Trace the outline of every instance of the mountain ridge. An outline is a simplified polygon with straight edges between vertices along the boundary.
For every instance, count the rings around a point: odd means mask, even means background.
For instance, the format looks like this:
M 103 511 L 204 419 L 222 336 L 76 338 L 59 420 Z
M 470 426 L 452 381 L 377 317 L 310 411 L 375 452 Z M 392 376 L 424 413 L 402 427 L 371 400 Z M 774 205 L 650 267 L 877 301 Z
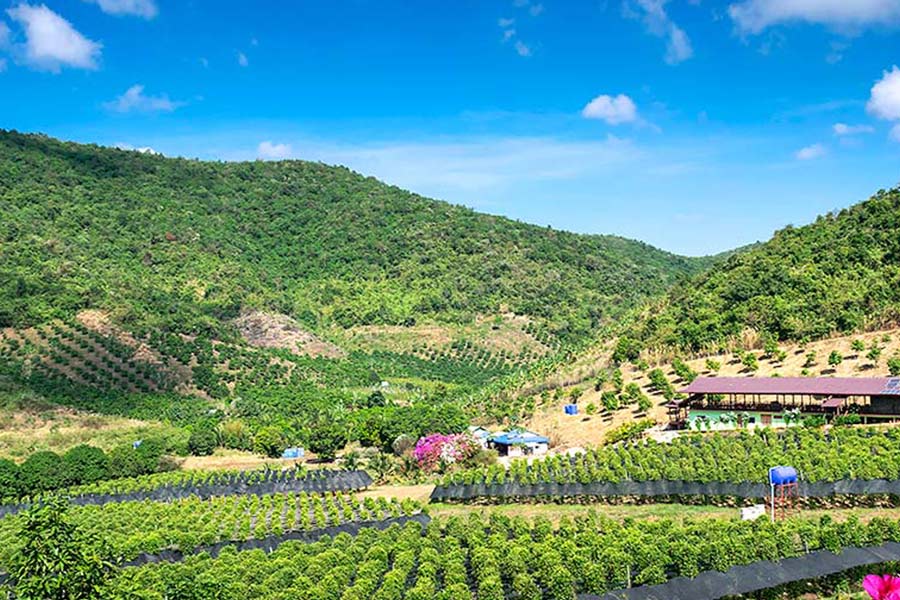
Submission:
M 285 313 L 316 329 L 323 325 L 400 325 L 424 319 L 464 322 L 479 314 L 497 314 L 505 309 L 540 320 L 561 337 L 586 335 L 601 322 L 635 301 L 660 293 L 678 278 L 704 269 L 707 260 L 684 258 L 620 236 L 574 234 L 536 226 L 425 198 L 338 167 L 300 161 L 223 163 L 198 161 L 54 140 L 46 136 L 0 132 L 0 180 L 10 182 L 0 197 L 6 218 L 0 236 L 4 240 L 0 326 L 24 326 L 73 315 L 77 310 L 101 308 L 134 327 L 185 328 L 192 331 L 215 328 L 247 309 Z

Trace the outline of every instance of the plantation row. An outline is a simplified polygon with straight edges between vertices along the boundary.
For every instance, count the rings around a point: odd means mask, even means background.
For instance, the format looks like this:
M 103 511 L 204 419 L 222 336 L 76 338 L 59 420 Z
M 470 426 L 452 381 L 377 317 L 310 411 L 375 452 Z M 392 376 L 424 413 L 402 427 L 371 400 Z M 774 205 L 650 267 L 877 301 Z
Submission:
M 241 343 L 218 342 L 202 335 L 190 338 L 171 332 L 149 330 L 138 337 L 166 361 L 170 360 L 181 367 L 172 369 L 135 358 L 135 349 L 112 336 L 103 335 L 74 320 L 50 323 L 33 329 L 33 340 L 18 334 L 0 339 L 0 356 L 22 363 L 30 359 L 33 365 L 28 382 L 51 384 L 65 392 L 65 381 L 97 390 L 117 389 L 126 392 L 146 394 L 171 391 L 184 373 L 189 373 L 192 384 L 214 399 L 229 397 L 237 385 L 243 389 L 276 385 L 295 387 L 304 385 L 349 388 L 369 386 L 386 378 L 414 378 L 445 383 L 473 389 L 525 365 L 539 356 L 515 356 L 510 353 L 499 353 L 486 355 L 452 351 L 422 354 L 400 354 L 384 351 L 365 352 L 355 351 L 340 359 L 296 355 L 286 350 L 253 348 Z M 83 408 L 104 408 L 88 405 Z
M 118 497 L 125 499 L 175 499 L 192 495 L 204 496 L 260 493 L 271 491 L 333 491 L 364 488 L 372 481 L 364 471 L 338 471 L 326 469 L 312 470 L 299 469 L 277 470 L 266 469 L 245 471 L 199 471 L 181 470 L 103 481 L 61 489 L 56 492 L 87 503 L 109 501 L 116 501 Z
M 368 528 L 354 537 L 344 534 L 309 544 L 286 542 L 268 556 L 261 551 L 224 551 L 215 559 L 196 555 L 179 564 L 161 564 L 123 570 L 112 586 L 117 590 L 139 591 L 143 599 L 171 598 L 176 590 L 202 590 L 202 597 L 329 600 L 449 600 L 472 599 L 572 600 L 577 593 L 599 593 L 627 587 L 662 583 L 676 576 L 692 577 L 705 570 L 726 570 L 733 566 L 800 555 L 819 549 L 838 551 L 842 547 L 875 545 L 900 539 L 900 523 L 876 517 L 866 525 L 854 520 L 837 523 L 825 517 L 820 520 L 791 520 L 774 524 L 764 519 L 751 522 L 714 520 L 675 522 L 666 520 L 617 523 L 591 514 L 573 521 L 564 516 L 557 530 L 545 519 L 528 520 L 492 515 L 487 524 L 474 514 L 468 519 L 434 520 L 425 528 L 413 523 L 379 532 Z
M 544 353 L 535 349 L 524 349 L 517 353 L 505 350 L 493 351 L 473 343 L 469 340 L 461 339 L 451 342 L 448 346 L 435 348 L 426 344 L 412 349 L 412 354 L 427 360 L 447 359 L 468 363 L 486 369 L 497 369 L 506 366 L 518 366 L 530 363 L 540 358 Z
M 158 366 L 145 361 L 135 360 L 135 349 L 110 336 L 106 336 L 88 328 L 76 321 L 62 323 L 55 321 L 46 325 L 34 328 L 30 335 L 20 334 L 22 338 L 10 336 L 0 339 L 0 354 L 21 361 L 37 357 L 35 368 L 46 377 L 63 376 L 90 387 L 101 388 L 112 386 L 122 390 L 146 393 L 171 390 L 173 382 L 167 373 Z
M 303 492 L 258 496 L 252 495 L 221 497 L 204 500 L 194 497 L 168 503 L 151 501 L 114 503 L 97 506 L 72 507 L 69 512 L 71 520 L 83 531 L 104 542 L 117 559 L 132 560 L 142 553 L 152 553 L 167 549 L 175 549 L 186 552 L 222 541 L 241 541 L 282 535 L 286 532 L 309 531 L 352 522 L 375 521 L 417 513 L 422 509 L 416 502 L 367 498 L 360 500 L 351 495 L 339 493 L 311 494 Z M 0 570 L 5 570 L 18 550 L 17 533 L 23 521 L 23 516 L 11 516 L 0 520 Z
M 661 480 L 711 482 L 765 482 L 770 466 L 787 465 L 796 467 L 802 480 L 813 482 L 849 479 L 900 479 L 900 428 L 873 429 L 836 428 L 829 431 L 796 428 L 780 432 L 762 431 L 713 436 L 685 435 L 668 444 L 646 441 L 601 447 L 572 457 L 556 455 L 527 464 L 525 460 L 513 461 L 508 470 L 499 465 L 447 474 L 442 481 L 442 485 L 485 483 L 581 483 Z

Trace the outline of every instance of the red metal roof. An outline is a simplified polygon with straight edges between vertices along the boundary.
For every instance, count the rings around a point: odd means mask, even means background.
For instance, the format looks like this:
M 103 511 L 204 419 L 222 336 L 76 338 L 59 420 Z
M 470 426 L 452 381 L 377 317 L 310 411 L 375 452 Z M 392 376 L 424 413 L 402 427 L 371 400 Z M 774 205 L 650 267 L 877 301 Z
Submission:
M 815 378 L 803 377 L 698 377 L 680 392 L 688 394 L 714 394 L 805 395 L 852 396 L 900 395 L 900 378 L 824 377 Z

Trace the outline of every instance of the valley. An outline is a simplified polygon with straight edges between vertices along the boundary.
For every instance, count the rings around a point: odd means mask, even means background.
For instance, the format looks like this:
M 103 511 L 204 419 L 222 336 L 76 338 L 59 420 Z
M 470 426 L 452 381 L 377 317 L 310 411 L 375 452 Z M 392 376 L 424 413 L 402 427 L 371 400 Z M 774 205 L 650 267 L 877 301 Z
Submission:
M 670 404 L 695 377 L 892 377 L 900 375 L 900 329 L 895 318 L 896 241 L 882 231 L 900 212 L 900 192 L 893 190 L 801 228 L 778 232 L 767 242 L 706 258 L 682 258 L 624 238 L 570 234 L 485 215 L 411 194 L 340 168 L 297 161 L 221 164 L 187 161 L 0 132 L 0 172 L 15 184 L 0 191 L 4 212 L 0 296 L 0 540 L 0 572 L 10 573 L 22 551 L 21 530 L 28 519 L 62 519 L 90 539 L 103 539 L 120 563 L 110 590 L 140 588 L 154 597 L 170 597 L 174 580 L 205 599 L 223 593 L 272 598 L 550 598 L 582 598 L 789 557 L 900 540 L 894 483 L 900 479 L 900 431 L 890 424 L 800 421 L 783 430 L 737 425 L 732 433 L 670 428 Z M 805 490 L 782 520 L 739 521 L 740 509 L 760 502 L 767 467 L 777 463 L 797 466 Z M 264 583 L 234 573 L 268 572 Z M 846 244 L 838 257 L 828 252 L 838 238 Z M 737 549 L 725 560 L 718 550 L 723 543 Z M 818 294 L 808 288 L 830 269 Z M 499 442 L 525 434 L 538 442 Z M 832 594 L 831 579 L 816 588 Z

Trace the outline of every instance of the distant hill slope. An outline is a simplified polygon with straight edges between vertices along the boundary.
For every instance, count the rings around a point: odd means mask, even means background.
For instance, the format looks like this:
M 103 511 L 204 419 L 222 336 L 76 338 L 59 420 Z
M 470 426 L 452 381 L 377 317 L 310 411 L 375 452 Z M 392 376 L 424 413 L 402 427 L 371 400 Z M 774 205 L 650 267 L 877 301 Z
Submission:
M 678 347 L 692 351 L 713 350 L 739 337 L 748 328 L 761 335 L 770 335 L 782 340 L 818 339 L 834 333 L 845 333 L 871 329 L 897 323 L 900 312 L 900 189 L 879 192 L 869 200 L 836 213 L 820 217 L 810 225 L 778 231 L 771 240 L 733 255 L 697 276 L 674 287 L 662 301 L 648 309 L 630 333 L 645 347 Z
M 179 159 L 58 141 L 45 136 L 0 132 L 0 327 L 20 328 L 72 317 L 81 309 L 103 309 L 132 331 L 144 334 L 154 329 L 225 336 L 236 333 L 231 323 L 244 311 L 266 311 L 288 315 L 317 332 L 326 326 L 409 325 L 417 321 L 470 322 L 479 314 L 492 315 L 507 311 L 532 318 L 539 328 L 563 340 L 584 336 L 602 322 L 703 268 L 710 261 L 676 256 L 635 241 L 609 236 L 578 235 L 525 224 L 424 198 L 341 168 L 300 161 L 224 163 Z

